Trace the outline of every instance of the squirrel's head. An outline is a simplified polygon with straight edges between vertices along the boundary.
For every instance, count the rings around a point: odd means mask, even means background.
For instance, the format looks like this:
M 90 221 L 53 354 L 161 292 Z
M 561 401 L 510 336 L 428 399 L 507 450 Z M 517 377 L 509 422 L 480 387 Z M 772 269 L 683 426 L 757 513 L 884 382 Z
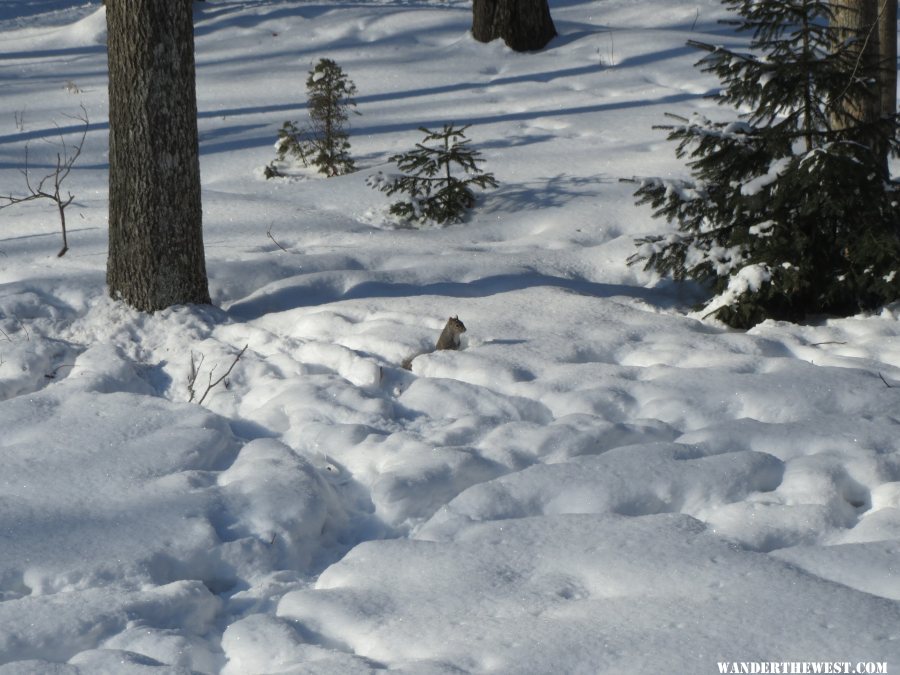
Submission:
M 448 318 L 448 324 L 453 328 L 459 333 L 466 332 L 466 328 L 462 321 L 457 316 L 453 316 Z

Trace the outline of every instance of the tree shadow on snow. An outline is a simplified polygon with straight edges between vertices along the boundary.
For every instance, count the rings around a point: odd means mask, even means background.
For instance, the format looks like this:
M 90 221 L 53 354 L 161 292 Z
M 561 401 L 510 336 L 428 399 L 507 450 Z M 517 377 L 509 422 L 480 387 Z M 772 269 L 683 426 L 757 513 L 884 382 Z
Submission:
M 239 321 L 252 321 L 267 314 L 340 301 L 379 298 L 403 298 L 430 295 L 458 298 L 478 298 L 538 287 L 556 287 L 582 295 L 604 298 L 622 297 L 639 300 L 661 309 L 670 309 L 684 305 L 691 290 L 682 284 L 676 285 L 664 280 L 652 288 L 594 282 L 583 279 L 559 277 L 535 272 L 533 273 L 496 275 L 465 282 L 438 282 L 426 284 L 395 283 L 384 281 L 365 281 L 343 290 L 330 285 L 312 288 L 304 283 L 303 276 L 297 277 L 296 284 L 236 302 L 226 311 L 230 317 Z
M 578 198 L 595 197 L 600 193 L 599 184 L 613 182 L 609 179 L 598 176 L 573 176 L 565 174 L 559 174 L 552 177 L 538 179 L 534 181 L 514 184 L 506 184 L 485 196 L 483 211 L 488 213 L 499 212 L 515 212 L 525 209 L 561 207 Z
M 195 25 L 194 32 L 197 38 L 228 28 L 254 29 L 263 23 L 271 23 L 294 17 L 311 20 L 336 10 L 362 8 L 377 8 L 385 11 L 395 12 L 400 9 L 453 9 L 453 6 L 435 4 L 426 0 L 393 0 L 389 3 L 376 0 L 365 2 L 358 0 L 336 0 L 326 3 L 312 3 L 280 2 L 276 0 L 245 0 L 239 3 L 220 3 L 213 2 L 194 4 Z M 250 13 L 251 8 L 259 11 Z
M 558 118 L 572 115 L 589 114 L 659 105 L 665 106 L 703 98 L 710 92 L 701 93 L 680 92 L 653 99 L 641 99 L 572 107 L 565 109 L 556 108 L 529 110 L 521 112 L 492 115 L 484 115 L 457 120 L 459 123 L 478 126 L 506 122 L 527 122 L 546 117 Z M 397 123 L 366 126 L 354 126 L 351 135 L 370 136 L 381 134 L 411 132 L 422 126 L 429 128 L 439 128 L 448 120 L 444 118 L 421 119 L 414 123 L 406 121 Z M 262 147 L 271 145 L 275 136 L 274 132 L 266 135 L 238 140 L 232 142 L 201 145 L 201 156 L 220 152 Z M 227 110 L 229 115 L 256 114 L 257 108 Z M 525 134 L 523 144 L 538 142 L 532 134 Z M 516 145 L 518 141 L 508 139 L 499 142 L 508 145 Z M 203 116 L 222 115 L 218 110 Z M 5 140 L 0 137 L 0 144 Z
M 588 64 L 555 70 L 530 72 L 519 75 L 497 77 L 491 78 L 486 74 L 486 79 L 479 81 L 466 80 L 432 87 L 385 92 L 376 94 L 357 96 L 355 100 L 360 106 L 372 102 L 392 102 L 403 99 L 434 96 L 444 94 L 525 83 L 536 83 L 545 84 L 564 78 L 595 74 L 603 68 L 594 62 Z
M 47 59 L 58 57 L 60 63 L 71 63 L 76 56 L 81 56 L 106 53 L 106 46 L 101 44 L 49 49 L 42 49 L 8 52 L 0 52 L 0 61 L 5 61 L 19 59 Z M 40 78 L 29 72 L 26 76 L 22 75 L 22 79 L 32 80 Z M 57 80 L 61 77 L 59 73 L 55 72 L 44 77 Z
M 359 95 L 354 98 L 362 110 L 369 103 L 393 102 L 418 98 L 429 98 L 446 94 L 481 92 L 524 83 L 546 84 L 561 79 L 595 75 L 606 67 L 592 62 L 584 65 L 507 76 L 493 77 L 490 69 L 481 73 L 482 79 L 467 79 L 442 85 Z M 529 121 L 541 117 L 598 113 L 657 105 L 671 105 L 701 98 L 707 93 L 679 92 L 656 98 L 641 98 L 625 101 L 599 102 L 595 104 L 561 109 L 556 107 L 473 117 L 458 122 L 476 125 L 496 123 Z M 306 109 L 305 101 L 289 103 L 200 111 L 199 118 L 224 117 L 278 113 L 299 115 Z M 422 119 L 415 123 L 407 122 L 366 126 L 364 116 L 361 125 L 354 125 L 352 134 L 367 135 L 410 131 L 420 126 L 440 127 L 447 119 Z M 624 60 L 614 67 L 639 67 L 649 63 L 690 52 L 690 48 L 682 47 Z M 239 146 L 248 147 L 271 143 L 271 136 L 245 140 Z M 207 152 L 216 152 L 222 148 L 203 148 Z M 536 66 L 546 61 L 535 61 Z
M 71 148 L 71 141 L 77 139 L 68 137 L 79 137 L 85 130 L 85 125 L 80 123 L 41 128 L 0 136 L 0 145 L 24 143 L 38 139 L 46 139 L 52 143 L 59 141 L 60 136 L 65 137 L 67 143 Z M 108 132 L 109 126 L 108 121 L 102 122 L 90 122 L 87 126 L 87 134 L 99 131 Z M 84 167 L 79 162 L 75 168 Z M 105 168 L 105 166 L 98 165 L 97 168 Z M 32 162 L 30 167 L 37 167 Z

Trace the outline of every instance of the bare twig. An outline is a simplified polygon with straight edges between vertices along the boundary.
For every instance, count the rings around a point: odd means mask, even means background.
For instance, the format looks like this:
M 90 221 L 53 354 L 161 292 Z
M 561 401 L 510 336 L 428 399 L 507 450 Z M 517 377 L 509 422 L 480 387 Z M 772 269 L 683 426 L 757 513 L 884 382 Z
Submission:
M 193 401 L 195 396 L 195 386 L 200 367 L 201 367 L 205 356 L 201 352 L 198 362 L 192 350 L 191 354 L 190 371 L 188 378 L 187 386 L 189 394 L 189 402 Z
M 612 68 L 616 65 L 615 60 L 615 51 L 614 38 L 612 28 L 605 32 L 609 37 L 609 45 L 606 56 L 608 60 L 608 64 L 604 64 L 604 60 L 599 45 L 597 49 L 598 63 L 599 66 L 607 65 Z
M 30 334 L 27 328 L 23 322 L 17 316 L 16 319 L 15 319 L 19 325 L 22 329 L 26 336 L 26 340 L 30 341 Z
M 217 379 L 213 381 L 213 375 L 216 365 L 208 372 L 208 382 L 204 392 L 196 402 L 201 405 L 210 391 L 224 381 L 225 381 L 248 348 L 248 343 L 238 353 L 225 373 Z M 191 356 L 191 369 L 188 378 L 189 401 L 193 401 L 196 395 L 196 391 L 195 387 L 200 368 L 205 357 L 201 354 L 198 362 L 192 351 Z
M 226 372 L 219 378 L 214 381 L 212 379 L 212 369 L 209 374 L 209 383 L 204 393 L 199 399 L 198 404 L 201 404 L 211 390 L 216 386 L 224 381 L 232 371 L 235 366 L 247 349 L 249 345 L 245 345 L 236 356 Z
M 881 380 L 885 385 L 888 388 L 897 388 L 897 385 L 895 385 L 889 384 L 882 374 L 879 371 L 878 375 Z
M 845 341 L 822 341 L 824 342 L 810 343 L 810 346 L 818 346 L 835 344 L 840 345 L 844 345 L 848 343 Z
M 291 252 L 278 242 L 274 237 L 272 233 L 272 225 L 270 224 L 268 228 L 266 233 L 268 237 L 272 240 L 275 245 L 283 251 L 290 253 Z
M 89 121 L 86 109 L 81 105 L 82 115 L 71 116 L 85 125 L 78 142 L 70 147 L 66 142 L 62 132 L 59 133 L 61 151 L 56 154 L 56 165 L 54 170 L 40 179 L 36 186 L 32 183 L 29 167 L 28 145 L 25 149 L 25 167 L 22 171 L 28 193 L 25 197 L 15 197 L 11 194 L 0 198 L 0 209 L 6 208 L 13 205 L 39 199 L 48 199 L 56 204 L 60 219 L 62 236 L 62 247 L 57 256 L 61 257 L 68 251 L 65 209 L 74 201 L 74 195 L 69 191 L 65 197 L 61 195 L 61 187 L 81 153 L 89 126 Z M 52 182 L 52 187 L 46 187 L 48 182 Z

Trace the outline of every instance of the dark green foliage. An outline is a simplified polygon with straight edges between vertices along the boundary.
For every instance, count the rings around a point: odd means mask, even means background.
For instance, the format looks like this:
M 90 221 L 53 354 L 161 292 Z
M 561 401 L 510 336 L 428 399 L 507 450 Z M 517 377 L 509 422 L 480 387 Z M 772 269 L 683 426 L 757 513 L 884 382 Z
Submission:
M 287 121 L 279 131 L 276 147 L 277 159 L 283 162 L 290 156 L 300 161 L 306 166 L 314 165 L 322 173 L 330 177 L 345 174 L 355 170 L 354 162 L 349 154 L 350 144 L 345 130 L 348 120 L 348 109 L 357 106 L 352 98 L 356 93 L 356 87 L 335 62 L 329 59 L 321 59 L 309 74 L 306 83 L 308 98 L 309 126 L 304 129 L 297 128 L 297 122 Z M 266 178 L 281 175 L 274 163 L 266 169 Z
M 697 65 L 719 77 L 724 87 L 714 97 L 720 104 L 749 111 L 733 122 L 715 122 L 698 115 L 666 127 L 680 157 L 687 157 L 693 178 L 682 181 L 644 179 L 636 193 L 638 204 L 651 203 L 655 215 L 677 224 L 677 233 L 638 239 L 639 251 L 628 260 L 680 280 L 692 278 L 708 284 L 717 295 L 705 305 L 710 314 L 735 327 L 749 327 L 767 318 L 797 320 L 816 313 L 847 315 L 900 298 L 900 215 L 898 187 L 885 173 L 872 139 L 886 137 L 896 152 L 895 117 L 869 122 L 854 116 L 855 102 L 876 94 L 871 76 L 859 68 L 857 40 L 837 41 L 828 3 L 815 0 L 724 0 L 742 19 L 728 23 L 752 34 L 751 53 L 742 53 L 699 43 L 688 43 L 708 52 Z
M 419 128 L 426 135 L 422 143 L 416 143 L 416 149 L 390 158 L 403 174 L 389 179 L 380 174 L 369 180 L 372 186 L 390 195 L 400 192 L 407 198 L 391 205 L 390 212 L 407 220 L 422 222 L 431 221 L 441 224 L 459 222 L 467 210 L 475 205 L 475 196 L 470 186 L 477 186 L 483 189 L 499 185 L 493 175 L 482 171 L 478 166 L 481 161 L 479 152 L 467 147 L 471 140 L 464 138 L 468 125 L 457 129 L 453 124 L 444 124 L 442 131 L 432 131 L 424 127 Z M 461 178 L 452 174 L 454 165 L 466 175 Z M 424 145 L 436 141 L 435 145 Z

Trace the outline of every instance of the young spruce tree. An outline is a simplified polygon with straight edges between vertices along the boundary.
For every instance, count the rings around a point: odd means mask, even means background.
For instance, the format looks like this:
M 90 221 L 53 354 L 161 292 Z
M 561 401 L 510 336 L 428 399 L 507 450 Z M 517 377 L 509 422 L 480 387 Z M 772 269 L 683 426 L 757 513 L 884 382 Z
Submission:
M 417 143 L 414 150 L 390 157 L 390 161 L 395 163 L 402 173 L 391 180 L 379 172 L 368 181 L 371 186 L 388 194 L 403 193 L 407 198 L 391 205 L 390 212 L 407 220 L 422 222 L 431 221 L 441 224 L 459 222 L 467 210 L 475 206 L 475 196 L 470 186 L 474 185 L 483 189 L 499 185 L 492 174 L 483 172 L 477 165 L 481 161 L 479 152 L 468 147 L 470 140 L 465 138 L 465 132 L 469 125 L 457 128 L 452 124 L 444 124 L 442 131 L 432 131 L 424 127 L 419 128 L 426 135 L 422 143 Z M 453 174 L 454 167 L 463 172 L 465 177 L 459 177 Z M 436 140 L 434 146 L 425 144 Z
M 651 203 L 655 215 L 677 224 L 677 233 L 638 239 L 638 252 L 628 260 L 680 280 L 691 278 L 710 285 L 716 296 L 706 303 L 707 312 L 733 327 L 749 327 L 767 318 L 794 320 L 821 313 L 847 315 L 900 298 L 900 194 L 873 148 L 871 138 L 890 136 L 891 151 L 897 152 L 895 116 L 877 120 L 847 119 L 853 101 L 877 95 L 873 74 L 860 67 L 859 51 L 866 36 L 838 40 L 829 3 L 822 0 L 722 0 L 741 17 L 728 23 L 752 35 L 750 54 L 690 41 L 689 45 L 709 52 L 696 65 L 718 76 L 724 86 L 713 98 L 720 104 L 747 111 L 732 122 L 716 122 L 696 114 L 688 119 L 673 116 L 679 124 L 663 127 L 678 144 L 676 155 L 690 158 L 691 180 L 644 179 L 636 193 L 638 203 Z
M 296 122 L 286 121 L 280 130 L 276 146 L 277 160 L 284 161 L 289 155 L 303 162 L 304 166 L 316 166 L 319 172 L 331 177 L 355 171 L 354 163 L 349 154 L 350 145 L 346 129 L 349 108 L 357 106 L 353 98 L 356 93 L 356 86 L 346 75 L 338 64 L 332 60 L 323 57 L 309 73 L 306 83 L 308 97 L 309 127 L 302 129 L 298 128 Z M 266 172 L 267 177 L 278 175 L 278 170 L 270 164 Z

